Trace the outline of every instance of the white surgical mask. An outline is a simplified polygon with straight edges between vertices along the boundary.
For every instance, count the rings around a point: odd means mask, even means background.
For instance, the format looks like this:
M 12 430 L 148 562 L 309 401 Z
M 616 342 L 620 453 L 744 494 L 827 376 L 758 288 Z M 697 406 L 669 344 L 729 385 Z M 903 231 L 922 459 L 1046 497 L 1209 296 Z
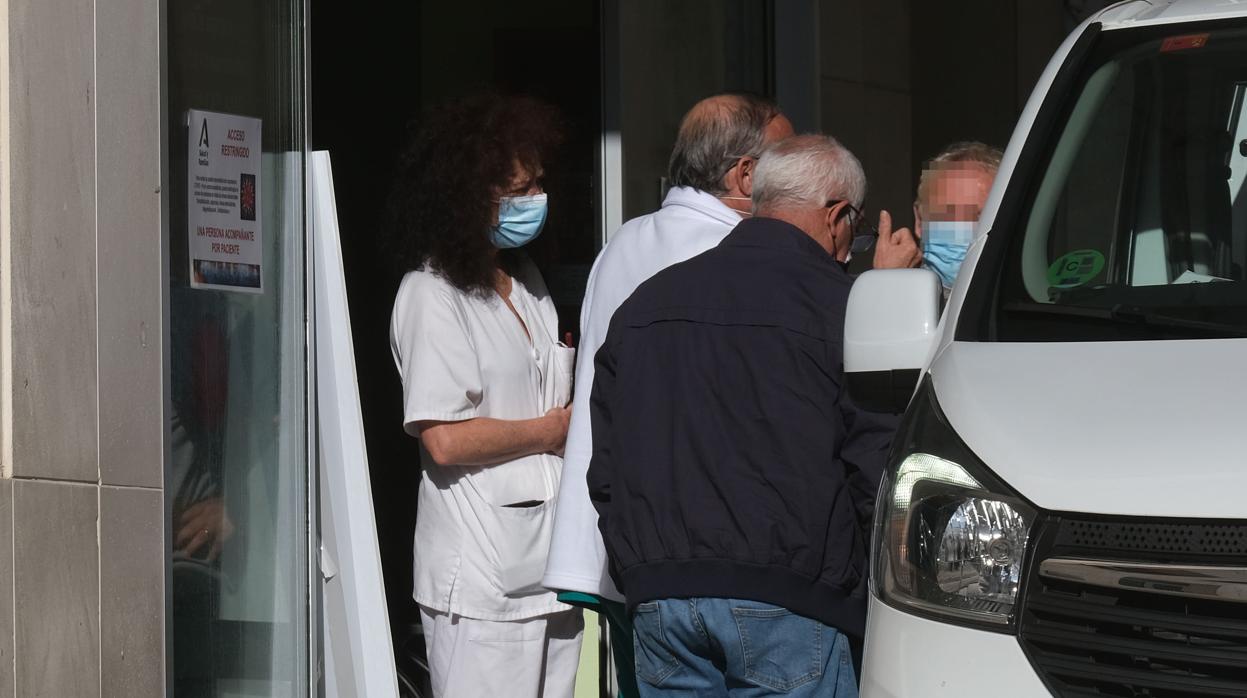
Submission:
M 502 249 L 518 248 L 529 243 L 539 235 L 544 226 L 548 208 L 548 194 L 540 193 L 535 195 L 502 197 L 499 202 L 499 221 L 491 230 L 491 239 L 495 247 Z
M 969 247 L 973 239 L 975 221 L 930 221 L 923 226 L 923 244 L 924 266 L 938 274 L 945 289 L 951 288 L 956 278 Z

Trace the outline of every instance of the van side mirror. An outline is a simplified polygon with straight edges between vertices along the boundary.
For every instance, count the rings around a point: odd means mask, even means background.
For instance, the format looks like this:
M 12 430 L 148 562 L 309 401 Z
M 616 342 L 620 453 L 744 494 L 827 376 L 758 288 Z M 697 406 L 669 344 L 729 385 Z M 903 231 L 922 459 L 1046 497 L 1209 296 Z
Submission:
M 923 369 L 937 340 L 937 329 L 940 317 L 941 285 L 936 273 L 923 269 L 869 270 L 858 277 L 852 287 L 847 306 L 845 326 L 844 361 L 849 395 L 856 405 L 868 411 L 898 414 L 905 410 L 917 386 Z

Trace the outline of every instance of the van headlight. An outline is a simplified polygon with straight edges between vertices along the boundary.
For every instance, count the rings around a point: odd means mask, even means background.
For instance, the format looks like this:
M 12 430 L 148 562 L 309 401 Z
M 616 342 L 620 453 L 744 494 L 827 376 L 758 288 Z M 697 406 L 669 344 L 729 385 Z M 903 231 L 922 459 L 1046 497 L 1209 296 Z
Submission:
M 913 402 L 897 435 L 891 465 L 884 477 L 877 506 L 872 551 L 874 588 L 881 600 L 900 609 L 938 616 L 943 620 L 963 621 L 1011 629 L 1020 588 L 1025 576 L 1026 553 L 1037 511 L 1010 491 L 959 440 L 937 408 L 928 378 Z

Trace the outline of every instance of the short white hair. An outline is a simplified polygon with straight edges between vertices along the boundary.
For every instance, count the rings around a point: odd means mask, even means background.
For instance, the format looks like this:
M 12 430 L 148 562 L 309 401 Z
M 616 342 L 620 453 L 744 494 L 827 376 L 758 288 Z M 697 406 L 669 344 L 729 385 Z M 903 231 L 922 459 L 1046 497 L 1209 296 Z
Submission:
M 802 135 L 788 138 L 772 145 L 760 157 L 753 176 L 752 201 L 754 211 L 791 207 L 822 207 L 830 200 L 846 200 L 860 209 L 866 193 L 866 178 L 860 162 L 852 153 L 832 137 L 823 135 Z

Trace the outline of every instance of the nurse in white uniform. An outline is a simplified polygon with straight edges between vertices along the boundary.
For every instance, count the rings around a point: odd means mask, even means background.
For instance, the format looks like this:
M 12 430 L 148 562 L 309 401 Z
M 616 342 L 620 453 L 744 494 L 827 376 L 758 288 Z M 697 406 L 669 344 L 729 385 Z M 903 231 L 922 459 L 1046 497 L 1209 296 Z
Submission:
M 546 197 L 541 187 L 542 162 L 555 140 L 554 115 L 548 107 L 528 99 L 484 96 L 461 100 L 431 114 L 405 155 L 391 206 L 395 253 L 408 269 L 393 305 L 390 342 L 403 386 L 403 428 L 421 441 L 423 466 L 414 543 L 414 598 L 420 607 L 434 692 L 439 698 L 572 696 L 583 621 L 580 613 L 540 586 L 548 549 L 569 417 L 571 351 L 559 345 L 556 311 L 538 271 L 517 249 L 538 236 L 546 218 Z

